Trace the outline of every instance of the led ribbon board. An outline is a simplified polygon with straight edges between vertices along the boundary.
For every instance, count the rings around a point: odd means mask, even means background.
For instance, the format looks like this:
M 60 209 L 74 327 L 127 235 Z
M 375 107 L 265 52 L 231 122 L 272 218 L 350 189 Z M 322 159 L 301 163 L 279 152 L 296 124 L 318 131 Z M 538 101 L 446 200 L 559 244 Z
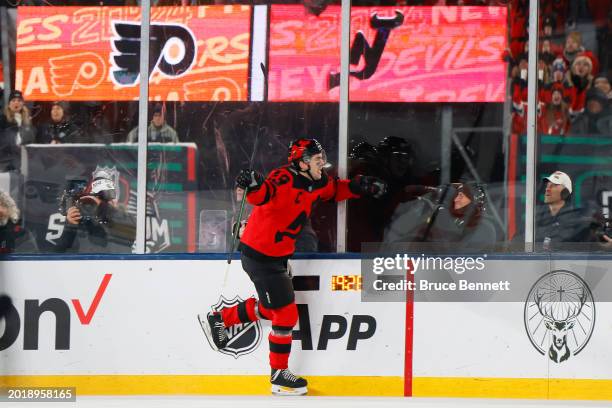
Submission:
M 339 6 L 329 6 L 318 16 L 308 13 L 303 5 L 273 5 L 269 6 L 231 6 L 155 7 L 151 9 L 150 98 L 155 100 L 208 101 L 257 101 L 261 100 L 307 102 L 337 102 L 339 95 L 340 43 L 341 23 Z M 350 55 L 350 100 L 376 102 L 503 102 L 506 80 L 506 68 L 501 56 L 506 47 L 507 9 L 503 7 L 353 7 L 351 16 Z M 137 100 L 139 79 L 140 9 L 136 7 L 18 7 L 16 88 L 21 89 L 28 100 Z
M 139 95 L 140 37 L 140 7 L 18 7 L 16 88 L 21 89 L 28 100 L 137 100 Z M 205 6 L 199 7 L 155 7 L 151 8 L 149 87 L 150 99 L 155 100 L 172 100 L 195 101 L 224 100 L 247 101 L 247 91 L 252 8 L 248 6 Z
M 351 7 L 350 101 L 391 102 L 504 102 L 506 68 L 501 56 L 506 47 L 507 22 L 507 9 L 502 7 Z M 307 13 L 302 6 L 276 5 L 271 8 L 270 39 L 270 76 L 269 99 L 277 101 L 338 101 L 339 91 L 340 45 L 341 22 L 339 6 L 330 6 L 318 17 Z

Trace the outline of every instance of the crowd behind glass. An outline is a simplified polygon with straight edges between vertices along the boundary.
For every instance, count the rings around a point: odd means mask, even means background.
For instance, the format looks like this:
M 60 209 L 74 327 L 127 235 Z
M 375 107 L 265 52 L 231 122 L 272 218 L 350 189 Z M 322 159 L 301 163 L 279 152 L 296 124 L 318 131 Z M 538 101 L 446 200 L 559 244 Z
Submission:
M 452 242 L 472 248 L 505 242 L 525 242 L 520 232 L 512 236 L 488 195 L 493 186 L 474 178 L 470 172 L 454 173 L 452 183 L 440 184 L 439 164 L 420 164 L 414 145 L 399 133 L 381 135 L 374 141 L 363 140 L 358 127 L 352 126 L 349 135 L 349 176 L 361 173 L 382 177 L 389 185 L 388 194 L 380 200 L 369 199 L 364 203 L 349 208 L 348 227 L 354 242 Z M 259 171 L 267 171 L 284 163 L 288 141 L 301 136 L 319 138 L 330 154 L 330 161 L 337 160 L 338 109 L 336 104 L 310 103 L 209 103 L 191 104 L 163 101 L 149 104 L 148 141 L 168 144 L 195 143 L 199 149 L 198 188 L 204 201 L 211 198 L 211 192 L 225 190 L 224 203 L 234 205 L 232 180 L 245 163 L 260 167 Z M 583 0 L 540 0 L 537 74 L 538 78 L 537 136 L 612 139 L 612 90 L 610 82 L 612 70 L 612 8 L 609 1 Z M 0 119 L 0 173 L 19 174 L 22 168 L 23 146 L 32 145 L 137 143 L 138 102 L 43 102 L 27 100 L 21 90 L 11 89 Z M 539 179 L 536 209 L 536 242 L 546 249 L 555 249 L 555 243 L 594 243 L 590 250 L 609 251 L 612 247 L 609 212 L 580 207 L 573 201 L 576 185 L 572 174 L 560 165 Z M 352 5 L 487 5 L 506 6 L 509 10 L 508 48 L 503 57 L 508 64 L 508 101 L 504 115 L 510 124 L 504 137 L 526 134 L 527 112 L 528 33 L 527 28 L 529 2 L 521 0 L 456 1 L 431 0 L 394 2 L 385 0 L 380 2 L 354 1 Z M 24 228 L 20 198 L 10 194 L 24 194 L 18 189 L 12 192 L 0 190 L 0 253 L 37 252 L 33 232 Z M 300 250 L 305 252 L 334 251 L 335 220 L 333 207 L 326 210 L 321 224 L 308 225 L 303 229 Z M 95 197 L 115 188 L 109 175 L 100 173 L 83 181 L 91 188 L 98 181 Z M 224 4 L 228 1 L 159 1 L 150 2 L 154 5 L 185 5 Z M 132 242 L 125 236 L 116 245 L 106 246 L 103 252 L 132 252 Z M 83 5 L 83 1 L 16 1 L 20 5 Z M 321 12 L 330 2 L 309 0 L 303 3 L 312 13 Z M 402 115 L 393 103 L 366 106 Z M 65 208 L 66 224 L 79 225 L 83 221 Z M 243 139 L 259 138 L 255 160 L 251 157 L 252 143 L 243 144 Z M 101 5 L 138 5 L 139 1 L 100 1 Z M 612 143 L 598 143 L 612 158 Z M 77 252 L 96 252 L 95 247 L 82 246 Z M 364 105 L 350 104 L 355 112 Z M 205 117 L 193 125 L 193 117 Z

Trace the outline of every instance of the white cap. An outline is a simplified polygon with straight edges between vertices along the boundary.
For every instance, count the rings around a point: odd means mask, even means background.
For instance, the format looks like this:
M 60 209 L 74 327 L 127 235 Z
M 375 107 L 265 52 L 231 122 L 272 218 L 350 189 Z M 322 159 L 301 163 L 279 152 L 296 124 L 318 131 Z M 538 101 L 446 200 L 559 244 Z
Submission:
M 91 185 L 91 191 L 93 194 L 97 194 L 103 191 L 110 190 L 114 190 L 115 186 L 112 178 L 109 173 L 103 170 L 99 170 L 94 173 L 93 178 L 94 179 Z
M 544 178 L 544 180 L 550 181 L 552 183 L 558 185 L 562 185 L 570 192 L 568 193 L 572 193 L 572 182 L 570 178 L 566 173 L 560 171 L 556 171 L 549 176 Z
M 112 190 L 116 189 L 115 188 L 113 181 L 109 179 L 105 179 L 101 178 L 102 179 L 97 179 L 92 182 L 91 191 L 92 194 L 97 194 L 103 191 Z

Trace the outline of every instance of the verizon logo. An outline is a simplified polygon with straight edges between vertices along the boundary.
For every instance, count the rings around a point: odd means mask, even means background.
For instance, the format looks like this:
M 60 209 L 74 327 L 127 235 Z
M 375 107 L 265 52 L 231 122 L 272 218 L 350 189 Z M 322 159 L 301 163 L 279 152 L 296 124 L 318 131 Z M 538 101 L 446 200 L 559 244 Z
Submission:
M 43 301 L 36 299 L 25 299 L 24 303 L 23 322 L 24 338 L 23 350 L 38 350 L 40 318 L 46 312 L 52 313 L 55 318 L 55 350 L 70 350 L 70 342 L 71 314 L 69 303 L 59 298 L 50 298 Z M 113 274 L 105 274 L 95 290 L 92 298 L 70 299 L 79 321 L 82 325 L 89 325 L 93 319 L 100 305 Z M 0 340 L 0 351 L 11 347 L 15 342 L 20 332 L 22 316 L 12 303 L 5 312 L 5 329 Z

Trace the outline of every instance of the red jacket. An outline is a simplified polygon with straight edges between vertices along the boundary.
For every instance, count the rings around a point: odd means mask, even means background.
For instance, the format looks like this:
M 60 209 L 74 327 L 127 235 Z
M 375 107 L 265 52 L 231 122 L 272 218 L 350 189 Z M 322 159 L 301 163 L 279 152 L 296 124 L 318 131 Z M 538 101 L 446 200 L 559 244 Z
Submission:
M 538 134 L 555 135 L 567 135 L 570 129 L 569 112 L 565 112 L 561 109 L 553 109 L 549 114 L 549 109 L 552 109 L 545 106 L 538 118 Z
M 272 171 L 268 176 L 260 188 L 247 194 L 247 201 L 255 206 L 250 216 L 244 232 L 241 238 L 241 250 L 245 255 L 258 258 L 288 258 L 294 253 L 296 237 L 311 214 L 313 204 L 319 200 L 327 201 L 331 200 L 340 201 L 350 198 L 360 197 L 349 190 L 349 180 L 342 180 L 328 177 L 324 172 L 320 181 L 313 181 L 300 174 L 291 165 L 285 165 Z

